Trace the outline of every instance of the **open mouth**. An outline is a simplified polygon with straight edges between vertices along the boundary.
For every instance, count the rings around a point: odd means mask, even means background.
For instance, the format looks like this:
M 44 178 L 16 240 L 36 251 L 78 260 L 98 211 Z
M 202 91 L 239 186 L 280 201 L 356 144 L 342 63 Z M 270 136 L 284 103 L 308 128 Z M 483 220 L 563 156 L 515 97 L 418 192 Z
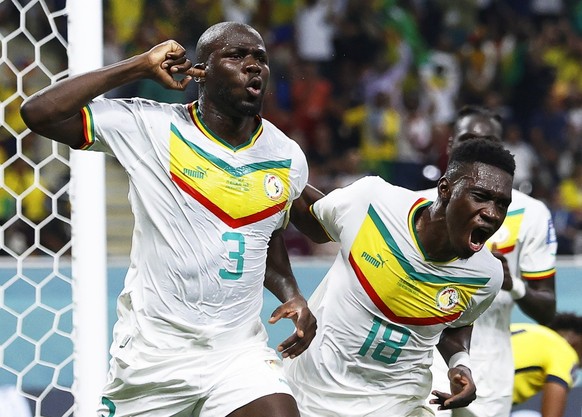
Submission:
M 475 228 L 471 233 L 469 241 L 469 244 L 471 251 L 476 252 L 480 251 L 483 247 L 488 238 L 492 235 L 489 229 L 483 228 Z
M 262 82 L 260 78 L 253 78 L 246 86 L 247 91 L 251 96 L 256 97 L 260 96 L 262 89 Z

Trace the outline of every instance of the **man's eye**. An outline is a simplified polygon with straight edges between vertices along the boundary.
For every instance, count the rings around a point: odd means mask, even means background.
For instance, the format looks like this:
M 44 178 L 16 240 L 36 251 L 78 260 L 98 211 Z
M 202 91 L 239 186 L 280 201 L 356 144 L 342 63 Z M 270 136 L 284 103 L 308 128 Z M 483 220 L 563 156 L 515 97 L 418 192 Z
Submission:
M 485 194 L 477 193 L 473 193 L 474 198 L 478 201 L 485 201 L 487 200 L 487 196 L 483 195 Z

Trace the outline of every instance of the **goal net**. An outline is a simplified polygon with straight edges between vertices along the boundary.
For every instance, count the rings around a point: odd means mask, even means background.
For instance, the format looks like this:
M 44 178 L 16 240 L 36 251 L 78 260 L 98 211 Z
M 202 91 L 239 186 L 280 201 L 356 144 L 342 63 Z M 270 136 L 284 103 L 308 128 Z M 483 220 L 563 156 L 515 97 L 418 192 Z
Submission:
M 102 162 L 93 155 L 86 156 L 29 132 L 18 113 L 23 99 L 69 75 L 100 66 L 101 24 L 100 1 L 90 0 L 0 0 L 0 405 L 0 417 L 31 416 L 55 417 L 94 415 L 106 366 L 107 322 L 103 291 L 105 285 L 104 258 L 104 203 L 101 168 Z M 82 175 L 89 175 L 92 181 L 86 182 Z M 88 31 L 88 20 L 95 31 Z

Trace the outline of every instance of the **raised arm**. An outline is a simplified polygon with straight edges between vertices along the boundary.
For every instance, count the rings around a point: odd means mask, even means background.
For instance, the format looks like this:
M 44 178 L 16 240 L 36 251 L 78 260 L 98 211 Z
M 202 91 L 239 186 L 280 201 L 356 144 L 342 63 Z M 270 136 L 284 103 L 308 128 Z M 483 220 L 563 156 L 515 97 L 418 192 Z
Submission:
M 476 397 L 476 387 L 472 377 L 469 361 L 469 349 L 472 331 L 472 326 L 465 326 L 457 328 L 448 328 L 443 331 L 437 347 L 449 367 L 448 376 L 451 388 L 451 394 L 435 390 L 431 393 L 438 398 L 429 400 L 431 404 L 439 404 L 439 410 L 450 409 L 468 406 Z
M 291 210 L 290 220 L 297 229 L 309 238 L 316 243 L 325 243 L 330 241 L 329 237 L 321 226 L 321 225 L 309 209 L 311 205 L 324 196 L 322 192 L 308 183 L 299 198 L 294 201 Z
M 282 356 L 293 358 L 297 356 L 307 349 L 314 337 L 317 327 L 316 320 L 308 307 L 307 302 L 301 293 L 296 280 L 292 271 L 283 235 L 280 231 L 276 231 L 271 238 L 267 254 L 266 267 L 264 286 L 280 300 L 283 304 L 272 313 L 269 323 L 273 324 L 282 318 L 291 318 L 295 324 L 296 332 L 278 345 L 278 351 L 282 352 Z
M 185 57 L 185 49 L 175 41 L 168 40 L 143 53 L 106 67 L 62 80 L 30 96 L 21 106 L 21 115 L 27 126 L 34 132 L 74 148 L 82 146 L 84 142 L 81 109 L 93 99 L 112 89 L 137 80 L 147 78 L 153 79 L 169 89 L 183 90 L 194 76 L 204 76 L 204 71 L 193 68 L 190 60 Z M 179 74 L 186 75 L 180 79 L 173 77 Z

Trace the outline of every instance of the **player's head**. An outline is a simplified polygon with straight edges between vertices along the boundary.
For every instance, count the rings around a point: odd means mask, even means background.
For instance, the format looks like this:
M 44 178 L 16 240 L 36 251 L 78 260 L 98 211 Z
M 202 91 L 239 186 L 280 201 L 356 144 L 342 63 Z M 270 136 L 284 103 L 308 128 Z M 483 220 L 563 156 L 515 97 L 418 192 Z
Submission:
M 255 29 L 248 25 L 236 22 L 223 22 L 212 26 L 205 31 L 199 39 L 196 51 L 196 68 L 205 70 L 205 76 L 200 78 L 200 102 L 207 101 L 220 112 L 235 117 L 256 115 L 260 112 L 270 73 L 267 52 L 262 37 Z
M 579 316 L 573 313 L 557 313 L 552 321 L 547 325 L 552 329 L 558 333 L 568 341 L 578 354 L 580 361 L 582 361 L 582 316 Z
M 437 185 L 439 201 L 446 207 L 445 214 L 449 238 L 456 255 L 461 258 L 466 258 L 480 250 L 488 239 L 494 234 L 504 221 L 511 198 L 512 183 L 515 166 L 514 157 L 498 142 L 480 138 L 463 142 L 454 148 L 450 156 L 447 168 Z
M 487 139 L 498 142 L 502 141 L 503 130 L 501 116 L 485 107 L 479 106 L 464 106 L 458 112 L 453 127 L 452 136 L 449 137 L 447 152 L 449 156 L 454 148 L 467 140 L 480 138 Z

